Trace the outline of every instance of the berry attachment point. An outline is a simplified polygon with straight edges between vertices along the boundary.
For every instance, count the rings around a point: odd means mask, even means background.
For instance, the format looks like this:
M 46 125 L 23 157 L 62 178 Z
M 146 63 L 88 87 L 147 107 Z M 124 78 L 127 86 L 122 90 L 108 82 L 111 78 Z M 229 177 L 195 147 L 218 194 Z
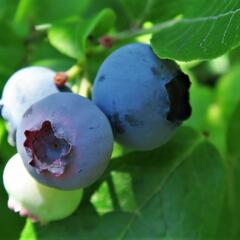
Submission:
M 59 87 L 64 87 L 66 83 L 68 80 L 68 75 L 64 72 L 58 72 L 54 77 L 54 81 L 56 86 Z
M 113 37 L 109 36 L 104 36 L 100 38 L 99 42 L 103 47 L 108 48 L 112 48 L 113 46 L 114 41 Z

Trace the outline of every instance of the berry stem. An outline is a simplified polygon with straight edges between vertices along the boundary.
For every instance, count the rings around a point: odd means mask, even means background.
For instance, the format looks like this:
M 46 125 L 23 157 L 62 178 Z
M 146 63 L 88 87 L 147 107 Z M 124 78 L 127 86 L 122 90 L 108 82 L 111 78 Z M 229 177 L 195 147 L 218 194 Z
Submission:
M 70 81 L 78 76 L 79 76 L 80 72 L 81 74 L 82 68 L 80 65 L 76 64 L 77 65 L 74 65 L 69 69 L 65 72 L 68 78 L 68 81 Z
M 80 95 L 85 97 L 89 97 L 89 93 L 91 88 L 91 83 L 86 79 L 88 78 L 83 77 L 79 83 L 78 91 L 77 91 Z
M 48 29 L 52 27 L 52 24 L 48 23 L 43 24 L 37 25 L 35 27 L 35 30 L 41 32 L 48 31 Z
M 116 41 L 120 41 L 129 39 L 140 36 L 154 33 L 159 31 L 165 28 L 172 26 L 181 20 L 179 19 L 181 18 L 176 18 L 174 19 L 173 19 L 163 22 L 159 24 L 153 25 L 152 27 L 148 28 L 144 28 L 131 30 L 127 30 L 122 32 L 119 32 L 113 35 L 108 36 L 112 38 Z
M 115 188 L 112 178 L 111 174 L 107 179 L 106 181 L 107 181 L 108 186 L 111 197 L 111 198 L 113 205 L 114 209 L 117 210 L 121 210 L 121 208 L 118 198 Z
M 159 31 L 165 28 L 172 26 L 177 23 L 181 20 L 181 16 L 179 16 L 175 18 L 167 21 L 156 24 L 149 28 L 147 28 L 129 29 L 121 32 L 117 32 L 116 34 L 102 36 L 99 40 L 100 45 L 102 41 L 102 40 L 106 38 L 106 37 L 112 40 L 113 41 L 120 41 L 129 39 L 144 35 L 151 34 Z M 51 26 L 51 24 L 44 24 L 42 25 L 38 25 L 34 28 L 38 31 L 47 31 Z
M 74 79 L 78 78 L 82 72 L 83 67 L 77 64 L 75 65 L 73 65 L 70 69 L 65 72 L 57 72 L 54 78 L 54 80 L 55 84 L 59 87 L 63 87 L 66 83 L 72 81 Z

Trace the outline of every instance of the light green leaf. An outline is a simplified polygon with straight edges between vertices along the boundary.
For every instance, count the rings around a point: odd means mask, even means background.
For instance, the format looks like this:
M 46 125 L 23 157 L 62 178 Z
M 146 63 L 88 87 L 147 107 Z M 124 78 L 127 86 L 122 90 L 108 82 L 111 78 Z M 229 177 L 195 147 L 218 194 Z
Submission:
M 61 52 L 66 55 L 73 58 L 79 59 L 83 59 L 85 56 L 88 38 L 91 34 L 92 39 L 98 40 L 98 38 L 101 34 L 105 34 L 114 24 L 115 16 L 113 11 L 109 9 L 104 9 L 98 14 L 93 18 L 89 20 L 72 20 L 55 24 L 49 29 L 48 34 L 49 40 L 51 44 Z
M 103 182 L 98 189 L 98 191 L 97 191 L 93 194 L 91 198 L 91 202 L 95 207 L 96 208 L 98 213 L 101 215 L 105 213 L 109 212 L 113 210 L 113 205 L 111 197 L 109 191 L 109 187 L 107 183 L 105 182 Z
M 34 223 L 33 224 L 31 220 L 27 220 L 25 225 L 22 231 L 20 238 L 20 240 L 37 240 L 37 238 L 35 234 Z
M 54 24 L 49 30 L 48 33 L 48 37 L 50 42 L 55 48 L 61 52 L 61 53 L 73 58 L 78 58 L 80 55 L 82 58 L 82 53 L 79 48 L 80 44 L 80 40 L 78 37 L 78 32 L 80 28 L 79 23 L 79 22 L 75 20 L 71 20 L 66 22 Z
M 34 4 L 36 4 L 36 1 L 34 0 L 20 0 L 17 7 L 15 15 L 14 22 L 17 24 L 19 24 L 23 22 L 34 15 Z
M 206 135 L 208 138 L 208 140 L 216 146 L 221 154 L 225 157 L 226 151 L 226 122 L 224 121 L 221 109 L 218 103 L 214 103 L 210 105 L 207 112 Z
M 224 157 L 227 152 L 227 138 L 226 140 L 228 124 L 231 124 L 231 117 L 238 104 L 240 100 L 240 96 L 239 94 L 240 88 L 240 84 L 239 80 L 240 76 L 239 64 L 230 68 L 226 74 L 221 77 L 218 81 L 217 86 L 213 89 L 214 93 L 215 102 L 210 105 L 207 110 L 207 123 L 206 127 L 208 131 L 209 135 L 209 140 L 216 145 Z
M 239 82 L 240 76 L 240 66 L 239 64 L 230 69 L 230 71 L 219 80 L 219 84 L 218 84 L 216 92 L 217 92 L 217 100 L 221 109 L 222 113 L 223 116 L 225 120 L 229 120 L 238 103 L 240 100 L 240 80 Z
M 233 157 L 239 157 L 240 159 L 240 143 L 239 139 L 240 133 L 240 122 L 239 124 L 240 118 L 240 102 L 239 102 L 232 115 L 229 122 L 228 126 L 227 137 L 227 141 L 228 153 Z
M 84 13 L 84 17 L 87 18 L 91 18 L 95 16 L 103 9 L 108 8 L 112 9 L 115 13 L 117 17 L 116 18 L 116 24 L 118 29 L 127 30 L 130 24 L 130 20 L 127 15 L 122 6 L 119 0 L 103 0 L 99 1 L 93 0 L 88 0 L 88 5 L 85 10 Z

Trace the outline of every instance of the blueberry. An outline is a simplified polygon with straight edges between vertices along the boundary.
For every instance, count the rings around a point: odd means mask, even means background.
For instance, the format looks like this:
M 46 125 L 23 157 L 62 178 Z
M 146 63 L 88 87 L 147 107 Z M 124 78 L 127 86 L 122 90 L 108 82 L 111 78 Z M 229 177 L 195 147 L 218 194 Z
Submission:
M 139 150 L 151 150 L 163 144 L 168 141 L 182 121 L 188 118 L 191 113 L 191 108 L 189 104 L 189 92 L 190 82 L 188 76 L 183 73 L 175 62 L 168 60 L 159 59 L 153 52 L 149 45 L 139 43 L 135 43 L 122 47 L 111 54 L 100 67 L 95 80 L 93 90 L 93 100 L 96 104 L 107 116 L 111 123 L 116 140 L 121 144 L 128 147 Z
M 82 196 L 82 189 L 67 191 L 60 190 L 48 187 L 38 183 L 27 171 L 19 154 L 16 154 L 9 160 L 4 170 L 3 179 L 5 188 L 8 193 L 9 197 L 8 204 L 9 208 L 17 212 L 22 216 L 30 218 L 34 222 L 38 221 L 46 223 L 45 222 L 62 219 L 70 215 L 75 211 L 79 204 L 81 200 Z
M 47 68 L 43 67 L 27 67 L 20 70 L 13 74 L 7 82 L 3 90 L 2 99 L 0 105 L 2 109 L 1 113 L 3 118 L 7 121 L 7 125 L 9 133 L 9 143 L 13 146 L 15 143 L 15 135 L 16 129 L 19 123 L 24 112 L 35 102 L 51 94 L 59 92 L 59 90 L 56 86 L 54 82 L 54 77 L 56 74 L 55 72 Z
M 113 144 L 113 136 L 110 124 L 107 118 L 97 106 L 89 100 L 76 94 L 68 93 L 56 93 L 41 100 L 31 106 L 24 114 L 21 122 L 17 131 L 17 148 L 29 172 L 38 181 L 48 186 L 63 189 L 73 189 L 87 186 L 94 182 L 103 173 L 111 156 Z

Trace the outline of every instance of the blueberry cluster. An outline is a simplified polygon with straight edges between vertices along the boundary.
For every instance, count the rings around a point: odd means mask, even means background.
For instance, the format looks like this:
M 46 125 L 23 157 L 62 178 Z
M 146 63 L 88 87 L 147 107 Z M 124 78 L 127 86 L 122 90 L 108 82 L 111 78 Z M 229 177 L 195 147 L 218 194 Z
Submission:
M 102 174 L 106 168 L 111 157 L 114 139 L 121 145 L 137 150 L 152 150 L 167 142 L 181 123 L 191 115 L 191 109 L 189 102 L 189 79 L 173 61 L 159 59 L 153 52 L 149 45 L 137 43 L 120 48 L 111 54 L 104 62 L 98 72 L 93 86 L 92 101 L 65 89 L 67 88 L 56 83 L 56 73 L 48 68 L 40 67 L 28 67 L 16 72 L 8 81 L 4 88 L 1 103 L 2 116 L 6 121 L 9 134 L 9 143 L 17 146 L 18 153 L 9 160 L 4 172 L 4 184 L 9 196 L 9 207 L 23 215 L 29 217 L 34 221 L 39 220 L 44 222 L 64 218 L 73 212 L 80 202 L 83 188 L 95 182 Z M 50 208 L 53 214 L 48 213 Z M 63 204 L 65 200 L 69 204 Z

